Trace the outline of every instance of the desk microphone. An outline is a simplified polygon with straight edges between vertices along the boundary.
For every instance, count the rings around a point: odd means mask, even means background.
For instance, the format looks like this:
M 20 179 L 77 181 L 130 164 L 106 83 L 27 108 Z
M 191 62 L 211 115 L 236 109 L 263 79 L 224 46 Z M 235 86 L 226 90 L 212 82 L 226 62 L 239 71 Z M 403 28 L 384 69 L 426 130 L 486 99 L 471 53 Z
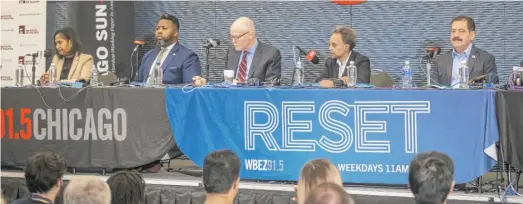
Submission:
M 301 54 L 306 56 L 306 60 L 313 63 L 313 64 L 317 64 L 319 63 L 319 59 L 316 52 L 313 50 L 311 50 L 307 52 L 298 46 L 294 46 L 300 51 Z

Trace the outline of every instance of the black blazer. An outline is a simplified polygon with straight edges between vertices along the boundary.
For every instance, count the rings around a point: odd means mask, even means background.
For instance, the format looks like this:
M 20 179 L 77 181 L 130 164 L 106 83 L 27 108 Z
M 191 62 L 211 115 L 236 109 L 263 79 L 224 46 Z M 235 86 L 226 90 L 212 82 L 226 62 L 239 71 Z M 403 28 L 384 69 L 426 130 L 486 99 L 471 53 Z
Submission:
M 369 58 L 353 50 L 349 58 L 348 63 L 353 60 L 357 68 L 357 83 L 364 83 L 369 84 L 370 82 L 371 71 L 370 68 L 370 62 Z M 325 66 L 322 73 L 316 80 L 317 83 L 323 79 L 338 78 L 339 70 L 339 66 L 336 59 L 328 58 L 325 63 Z M 342 76 L 347 76 L 347 70 L 345 70 Z
M 248 74 L 248 78 L 258 78 L 261 82 L 266 81 L 270 81 L 277 78 L 281 78 L 281 54 L 279 49 L 268 44 L 265 44 L 258 40 L 258 44 L 256 48 Z M 240 58 L 241 52 L 234 49 L 234 47 L 229 48 L 227 53 L 226 68 L 228 70 L 234 70 L 236 75 Z

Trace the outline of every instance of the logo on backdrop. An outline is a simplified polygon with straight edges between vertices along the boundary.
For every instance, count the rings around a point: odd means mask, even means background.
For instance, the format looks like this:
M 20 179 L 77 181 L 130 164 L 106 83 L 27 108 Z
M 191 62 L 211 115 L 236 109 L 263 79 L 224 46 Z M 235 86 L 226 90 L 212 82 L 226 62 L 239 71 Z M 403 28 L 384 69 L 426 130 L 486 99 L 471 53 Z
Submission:
M 33 62 L 31 58 L 32 57 L 20 56 L 18 58 L 18 64 L 27 65 L 32 65 Z M 35 60 L 35 65 L 39 65 L 40 64 L 38 60 Z
M 29 29 L 25 26 L 27 25 L 19 25 L 19 34 L 39 34 L 39 33 L 38 29 L 34 28 Z
M 18 15 L 20 16 L 38 16 L 41 14 L 38 12 L 36 13 L 22 13 Z
M 40 3 L 40 1 L 38 0 L 19 0 L 19 4 L 23 4 L 36 3 Z
M 1 29 L 1 31 L 6 33 L 10 32 L 14 32 L 16 30 L 12 29 Z
M 4 50 L 5 51 L 10 50 L 14 50 L 12 46 L 10 45 L 1 45 L 0 48 L 0 50 Z
M 13 20 L 14 19 L 12 15 L 2 15 L 0 16 L 1 20 Z
M 11 81 L 14 79 L 10 76 L 2 76 L 4 75 L 0 76 L 0 80 L 3 81 Z
M 96 56 L 97 62 L 95 62 L 96 66 L 99 71 L 114 71 L 115 61 L 115 40 L 114 21 L 111 16 L 114 16 L 113 3 L 112 1 L 108 2 L 103 2 L 103 1 L 99 4 L 95 4 L 95 24 L 96 32 L 95 30 L 96 42 Z
M 38 44 L 33 44 L 35 43 L 31 44 L 20 44 L 20 47 L 38 47 Z
M 2 128 L 1 139 L 18 140 L 29 140 L 33 138 L 37 140 L 71 140 L 75 141 L 82 140 L 99 140 L 104 141 L 108 140 L 125 141 L 127 134 L 127 114 L 125 110 L 121 108 L 117 108 L 113 110 L 107 108 L 103 108 L 96 110 L 91 108 L 83 109 L 76 108 L 68 109 L 60 109 L 22 108 L 18 109 L 8 108 L 3 108 L 1 112 L 5 114 L 6 119 L 1 121 Z M 21 116 L 15 118 L 14 119 L 13 115 Z M 14 126 L 15 123 L 22 125 Z M 20 121 L 14 121 L 15 119 Z
M 403 118 L 404 147 L 405 153 L 414 154 L 418 152 L 418 135 L 417 118 L 418 114 L 430 114 L 430 101 L 357 101 L 352 105 L 342 101 L 332 100 L 319 105 L 312 101 L 285 101 L 276 105 L 266 101 L 244 101 L 244 132 L 245 150 L 252 151 L 257 148 L 256 142 L 266 148 L 270 151 L 314 152 L 318 147 L 330 153 L 344 153 L 354 146 L 354 152 L 377 153 L 391 153 L 391 141 L 386 138 L 375 139 L 377 135 L 387 133 L 387 123 L 397 123 L 397 119 L 386 121 L 371 120 L 373 115 L 396 115 Z M 316 135 L 311 138 L 304 138 L 307 132 L 313 132 L 313 124 L 315 130 L 322 129 L 329 134 Z M 310 120 L 301 120 L 307 115 L 317 117 L 318 124 Z M 281 127 L 281 132 L 276 131 L 277 127 Z

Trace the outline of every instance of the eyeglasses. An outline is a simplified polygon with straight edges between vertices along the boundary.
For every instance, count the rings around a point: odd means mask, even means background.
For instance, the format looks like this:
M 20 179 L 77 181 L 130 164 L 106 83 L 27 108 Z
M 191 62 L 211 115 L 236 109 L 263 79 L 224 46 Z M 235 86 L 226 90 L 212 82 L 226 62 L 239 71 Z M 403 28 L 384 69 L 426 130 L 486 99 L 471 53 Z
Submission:
M 229 34 L 229 39 L 234 40 L 238 40 L 245 35 L 251 31 L 248 31 L 239 36 L 233 36 Z

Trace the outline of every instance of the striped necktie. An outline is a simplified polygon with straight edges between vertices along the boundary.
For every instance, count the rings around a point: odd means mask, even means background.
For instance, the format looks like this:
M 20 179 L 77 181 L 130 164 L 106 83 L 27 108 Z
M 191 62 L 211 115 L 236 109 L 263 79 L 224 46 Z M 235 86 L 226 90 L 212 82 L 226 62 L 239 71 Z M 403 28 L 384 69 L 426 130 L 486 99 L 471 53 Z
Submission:
M 239 67 L 239 71 L 237 77 L 239 82 L 244 82 L 247 77 L 246 73 L 247 71 L 247 57 L 248 51 L 244 51 L 242 54 L 241 62 Z

